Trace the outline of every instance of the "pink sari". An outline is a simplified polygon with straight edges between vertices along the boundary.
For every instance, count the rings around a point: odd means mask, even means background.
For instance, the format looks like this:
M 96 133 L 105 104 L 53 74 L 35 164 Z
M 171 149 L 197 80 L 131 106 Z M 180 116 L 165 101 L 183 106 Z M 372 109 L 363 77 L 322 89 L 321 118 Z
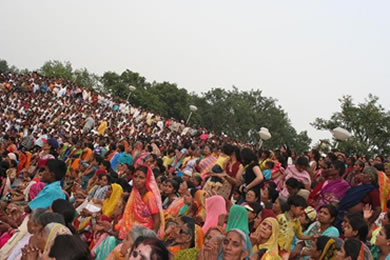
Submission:
M 207 198 L 206 201 L 206 217 L 205 222 L 202 228 L 204 233 L 205 233 L 209 230 L 208 229 L 213 227 L 217 227 L 218 223 L 218 219 L 220 215 L 225 214 L 227 213 L 226 208 L 226 203 L 225 199 L 221 196 L 217 195 Z
M 337 179 L 329 181 L 326 181 L 322 187 L 319 197 L 319 200 L 316 206 L 316 210 L 319 210 L 320 207 L 326 204 L 334 204 L 336 207 L 341 200 L 344 196 L 347 191 L 350 187 L 350 186 L 345 180 L 341 178 L 337 178 Z
M 301 172 L 297 170 L 296 166 L 294 165 L 289 165 L 285 171 L 285 176 L 283 184 L 282 182 L 282 187 L 281 191 L 280 196 L 283 197 L 287 198 L 289 195 L 289 193 L 285 184 L 285 183 L 288 179 L 292 177 L 296 179 L 305 185 L 311 185 L 311 178 L 309 173 L 305 170 Z

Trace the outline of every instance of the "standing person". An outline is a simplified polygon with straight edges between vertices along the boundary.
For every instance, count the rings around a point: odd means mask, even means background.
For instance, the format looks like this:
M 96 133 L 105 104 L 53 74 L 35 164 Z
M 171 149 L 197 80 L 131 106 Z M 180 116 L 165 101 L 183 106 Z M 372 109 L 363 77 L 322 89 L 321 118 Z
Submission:
M 238 187 L 241 183 L 241 179 L 244 171 L 244 167 L 241 163 L 241 159 L 240 152 L 239 148 L 237 146 L 233 146 L 233 152 L 230 157 L 225 167 L 224 172 L 219 176 L 223 178 L 223 181 L 224 179 L 223 185 L 219 191 L 220 195 L 224 197 L 225 199 L 230 200 L 233 190 L 234 187 Z
M 259 166 L 257 158 L 255 154 L 252 150 L 248 148 L 244 148 L 241 152 L 241 156 L 243 164 L 244 166 L 245 164 L 245 169 L 244 178 L 245 182 L 243 190 L 245 192 L 253 188 L 259 191 L 260 193 L 261 183 L 263 182 L 264 178 Z
M 164 228 L 164 220 L 162 208 L 161 198 L 157 184 L 155 180 L 151 169 L 145 166 L 141 166 L 135 170 L 133 181 L 133 188 L 125 208 L 122 220 L 119 223 L 119 238 L 123 240 L 134 225 L 141 225 L 153 230 L 162 237 Z
M 64 162 L 57 159 L 47 161 L 46 167 L 45 165 L 45 170 L 42 177 L 43 181 L 47 183 L 34 199 L 28 203 L 28 206 L 24 209 L 28 212 L 37 208 L 49 208 L 55 200 L 60 199 L 66 199 L 66 196 L 61 187 L 60 181 L 64 178 L 66 171 L 66 166 Z

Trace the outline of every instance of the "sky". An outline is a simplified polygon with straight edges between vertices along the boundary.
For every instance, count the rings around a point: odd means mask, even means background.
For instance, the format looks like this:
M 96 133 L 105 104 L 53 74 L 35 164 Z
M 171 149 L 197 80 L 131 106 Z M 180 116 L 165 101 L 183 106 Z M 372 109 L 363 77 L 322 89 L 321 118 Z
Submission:
M 37 69 L 47 60 L 71 61 L 73 68 L 85 68 L 100 75 L 107 71 L 123 72 L 126 68 L 139 73 L 149 81 L 168 81 L 188 90 L 200 93 L 216 87 L 231 89 L 233 85 L 241 90 L 260 89 L 264 95 L 278 100 L 278 104 L 287 112 L 293 126 L 299 131 L 307 130 L 314 143 L 321 138 L 331 138 L 331 132 L 315 130 L 310 124 L 318 117 L 327 118 L 340 109 L 339 97 L 351 94 L 356 102 L 364 102 L 369 93 L 379 96 L 381 104 L 389 111 L 390 87 L 390 1 L 332 0 L 293 0 L 268 1 L 258 0 L 208 0 L 186 1 L 182 0 L 146 1 L 114 0 L 110 1 L 74 0 L 61 1 L 49 0 L 0 0 L 0 58 L 19 68 Z M 267 123 L 259 122 L 259 129 Z

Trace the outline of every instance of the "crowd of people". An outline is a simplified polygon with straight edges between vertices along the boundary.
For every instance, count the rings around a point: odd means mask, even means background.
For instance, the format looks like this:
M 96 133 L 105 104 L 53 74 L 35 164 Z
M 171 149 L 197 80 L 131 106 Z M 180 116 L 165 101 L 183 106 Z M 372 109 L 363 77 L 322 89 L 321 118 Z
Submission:
M 101 93 L 81 87 L 62 79 L 47 78 L 35 73 L 28 75 L 15 75 L 3 73 L 0 77 L 0 204 L 0 259 L 55 259 L 59 260 L 106 259 L 115 260 L 126 259 L 243 260 L 313 259 L 318 260 L 348 259 L 355 260 L 390 260 L 390 160 L 379 155 L 373 158 L 362 155 L 347 155 L 335 149 L 325 155 L 314 149 L 302 154 L 293 153 L 285 143 L 273 151 L 264 150 L 208 131 L 204 128 L 187 126 L 181 121 L 166 118 Z

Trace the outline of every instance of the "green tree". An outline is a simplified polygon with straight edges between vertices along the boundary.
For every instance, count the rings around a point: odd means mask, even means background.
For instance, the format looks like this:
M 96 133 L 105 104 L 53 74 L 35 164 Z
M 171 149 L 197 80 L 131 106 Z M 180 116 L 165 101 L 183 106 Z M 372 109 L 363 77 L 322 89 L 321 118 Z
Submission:
M 8 72 L 10 68 L 9 67 L 7 61 L 5 60 L 0 59 L 0 73 Z
M 57 60 L 52 60 L 54 61 L 49 61 L 44 64 L 39 70 L 39 73 L 47 77 L 60 78 L 72 81 L 74 81 L 73 74 L 73 69 L 71 63 L 67 61 L 63 63 Z
M 99 82 L 100 78 L 95 74 L 89 73 L 87 69 L 85 68 L 81 69 L 76 69 L 73 73 L 72 79 L 76 84 L 90 88 L 96 88 L 99 86 Z
M 318 118 L 311 124 L 318 130 L 331 130 L 337 127 L 342 127 L 348 130 L 353 135 L 345 141 L 339 144 L 339 149 L 349 154 L 355 153 L 371 155 L 377 154 L 390 155 L 390 112 L 385 110 L 378 102 L 378 97 L 374 96 L 370 94 L 364 103 L 355 104 L 351 96 L 344 96 L 339 100 L 341 104 L 341 111 L 334 113 L 329 120 Z

